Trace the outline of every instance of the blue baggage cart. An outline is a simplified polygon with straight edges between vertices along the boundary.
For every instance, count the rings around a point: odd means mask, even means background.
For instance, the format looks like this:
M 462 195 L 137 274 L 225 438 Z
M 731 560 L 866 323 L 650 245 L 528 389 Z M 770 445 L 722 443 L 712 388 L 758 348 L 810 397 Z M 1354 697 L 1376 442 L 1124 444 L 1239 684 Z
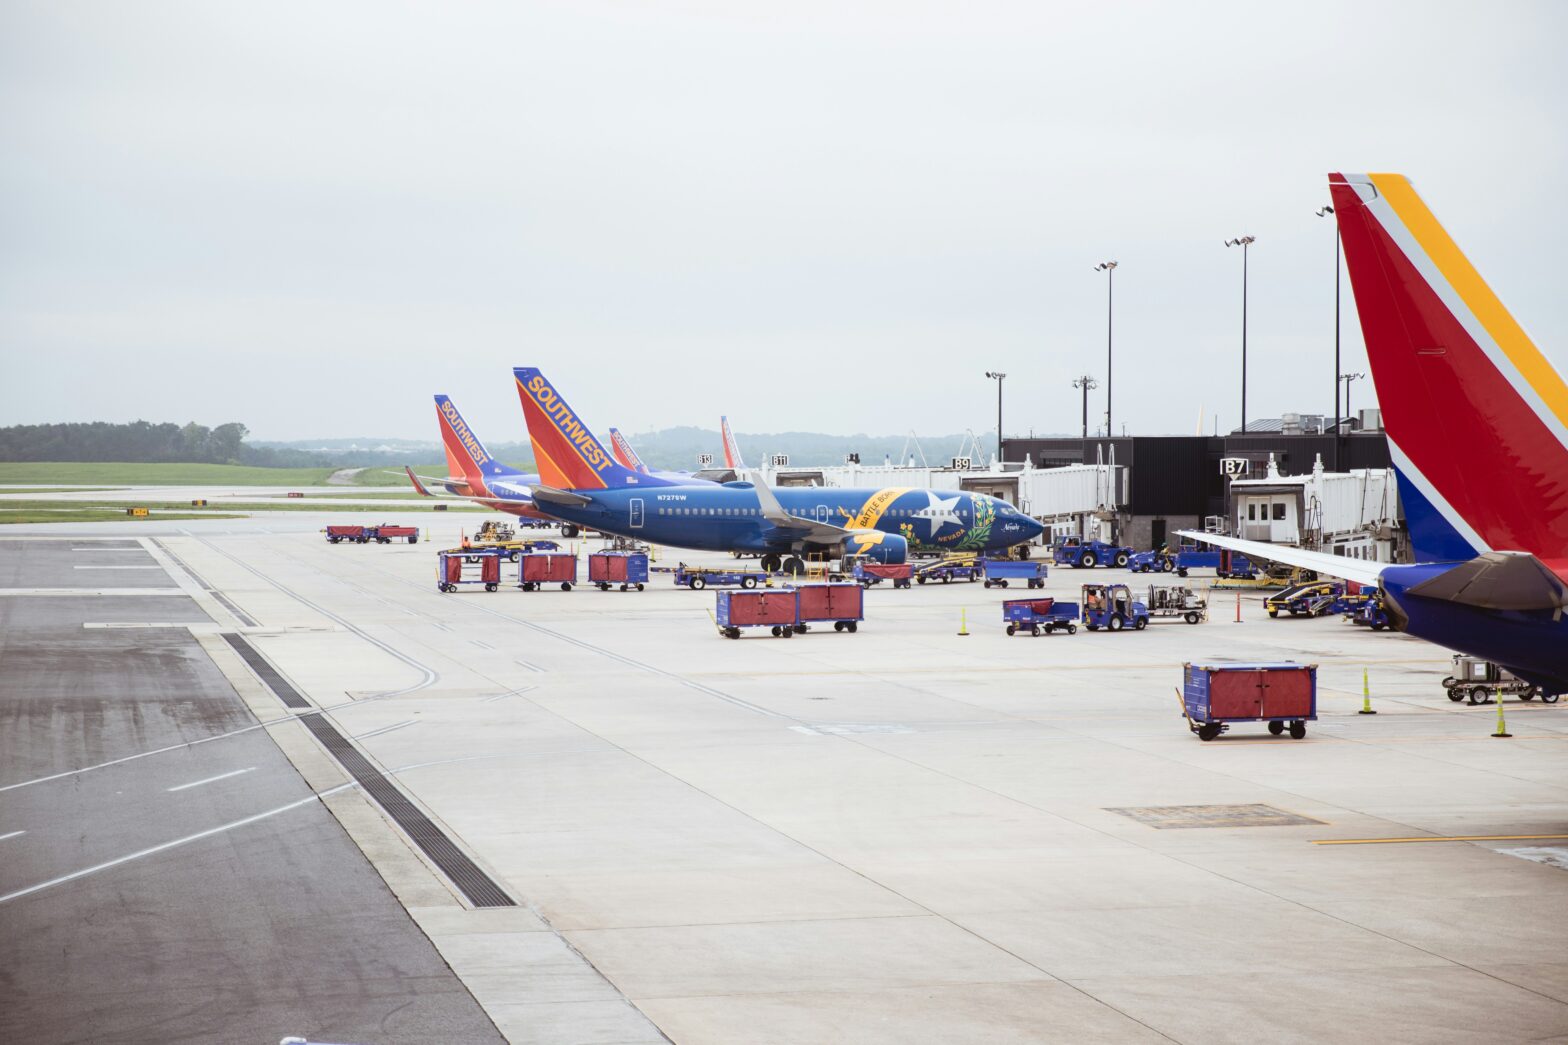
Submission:
M 1316 666 L 1290 662 L 1276 663 L 1231 663 L 1208 665 L 1184 664 L 1183 711 L 1190 730 L 1206 742 L 1214 739 L 1236 722 L 1264 721 L 1275 737 L 1287 732 L 1295 740 L 1306 736 L 1306 722 L 1316 720 Z
M 688 566 L 682 562 L 674 569 L 674 582 L 676 586 L 685 586 L 697 591 L 709 586 L 720 587 L 738 587 L 751 590 L 769 579 L 770 573 L 759 570 L 723 569 Z
M 1007 588 L 1010 580 L 1018 580 L 1026 582 L 1028 589 L 1043 588 L 1049 570 L 1044 562 L 1025 560 L 997 559 L 987 559 L 982 562 L 986 588 L 998 587 Z
M 766 590 L 720 591 L 716 593 L 715 623 L 721 636 L 737 640 L 745 628 L 770 628 L 774 637 L 791 638 L 796 634 L 800 621 L 799 596 L 793 587 Z
M 1060 628 L 1073 635 L 1077 630 L 1076 623 L 1080 613 L 1078 603 L 1058 601 L 1052 598 L 1007 599 L 1003 604 L 1003 617 L 1008 635 L 1014 635 L 1021 630 L 1028 630 L 1031 635 L 1049 634 Z

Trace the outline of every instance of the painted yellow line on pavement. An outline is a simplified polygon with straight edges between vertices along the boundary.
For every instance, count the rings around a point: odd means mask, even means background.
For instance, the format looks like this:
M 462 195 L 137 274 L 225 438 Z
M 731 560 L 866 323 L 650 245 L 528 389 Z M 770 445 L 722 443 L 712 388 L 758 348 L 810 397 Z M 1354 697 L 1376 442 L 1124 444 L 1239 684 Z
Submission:
M 1446 842 L 1504 841 L 1523 840 L 1557 840 L 1568 839 L 1568 834 L 1531 834 L 1527 835 L 1488 835 L 1466 836 L 1429 837 L 1377 838 L 1317 840 L 1311 840 L 1312 845 L 1349 845 Z

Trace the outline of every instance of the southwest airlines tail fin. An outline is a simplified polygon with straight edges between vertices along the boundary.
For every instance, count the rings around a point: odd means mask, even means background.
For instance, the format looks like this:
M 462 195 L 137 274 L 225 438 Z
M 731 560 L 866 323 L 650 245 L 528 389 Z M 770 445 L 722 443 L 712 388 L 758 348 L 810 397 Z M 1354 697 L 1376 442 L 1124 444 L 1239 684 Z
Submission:
M 742 456 L 726 415 L 721 417 L 721 431 L 725 464 L 727 468 L 738 473 L 746 469 Z
M 537 368 L 521 367 L 513 370 L 542 485 L 560 490 L 585 491 L 632 486 L 665 486 L 673 484 L 654 476 L 641 474 L 619 463 L 587 427 Z
M 624 467 L 644 475 L 649 474 L 650 470 L 642 461 L 629 442 L 617 428 L 612 427 L 608 429 L 611 442 L 611 449 L 616 460 Z
M 1391 174 L 1331 174 L 1330 189 L 1417 562 L 1465 560 L 1492 550 L 1529 552 L 1548 562 L 1568 560 L 1568 386 L 1496 297 L 1403 176 Z
M 448 462 L 449 476 L 464 478 L 475 492 L 482 491 L 487 480 L 517 474 L 517 470 L 502 464 L 492 457 L 474 432 L 470 429 L 449 397 L 435 394 L 434 399 L 437 410 L 439 427 Z

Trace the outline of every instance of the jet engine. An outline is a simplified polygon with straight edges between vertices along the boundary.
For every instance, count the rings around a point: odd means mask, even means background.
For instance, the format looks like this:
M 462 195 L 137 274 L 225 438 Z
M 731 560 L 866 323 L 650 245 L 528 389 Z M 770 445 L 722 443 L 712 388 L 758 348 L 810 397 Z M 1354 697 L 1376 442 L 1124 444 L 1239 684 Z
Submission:
M 845 539 L 843 553 L 845 557 L 859 556 L 864 559 L 885 564 L 902 564 L 907 560 L 908 541 L 902 536 L 873 529 L 852 531 Z

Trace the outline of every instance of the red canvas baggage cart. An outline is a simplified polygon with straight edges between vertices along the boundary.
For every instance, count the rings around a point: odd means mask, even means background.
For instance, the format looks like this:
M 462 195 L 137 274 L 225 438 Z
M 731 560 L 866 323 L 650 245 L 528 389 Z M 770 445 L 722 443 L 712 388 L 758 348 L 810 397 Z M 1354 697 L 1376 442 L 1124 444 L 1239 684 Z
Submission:
M 833 622 L 835 631 L 856 631 L 860 620 L 864 620 L 863 607 L 864 592 L 860 585 L 853 583 L 822 583 L 797 586 L 799 609 L 796 631 L 804 634 L 810 622 Z
M 799 601 L 796 589 L 786 588 L 775 590 L 741 590 L 721 591 L 717 593 L 716 621 L 721 635 L 738 640 L 742 628 L 768 627 L 775 637 L 793 637 L 799 622 Z
M 1236 722 L 1265 721 L 1271 733 L 1277 736 L 1288 730 L 1292 738 L 1301 740 L 1306 734 L 1306 722 L 1316 719 L 1316 665 L 1285 663 L 1230 663 L 1210 665 L 1186 664 L 1184 670 L 1183 703 L 1190 729 L 1204 741 L 1213 740 Z
M 526 591 L 538 590 L 545 583 L 559 583 L 563 591 L 570 591 L 577 578 L 577 557 L 570 553 L 532 552 L 519 557 L 519 572 L 520 586 Z
M 366 540 L 365 529 L 362 525 L 329 525 L 326 529 L 326 538 L 328 542 L 334 544 L 346 541 L 362 543 Z

